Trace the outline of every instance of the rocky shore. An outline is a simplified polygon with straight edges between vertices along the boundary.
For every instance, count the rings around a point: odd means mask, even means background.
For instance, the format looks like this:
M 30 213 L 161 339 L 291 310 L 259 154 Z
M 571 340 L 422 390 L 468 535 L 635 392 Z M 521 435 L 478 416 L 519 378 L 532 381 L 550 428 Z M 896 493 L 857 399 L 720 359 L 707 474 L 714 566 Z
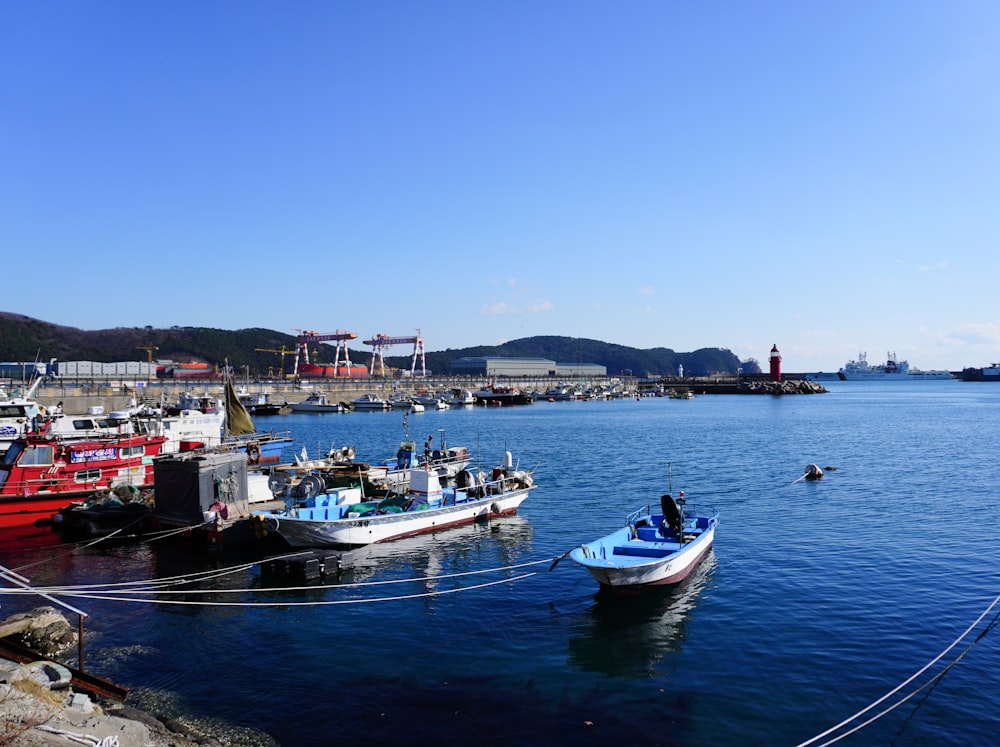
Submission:
M 816 382 L 799 379 L 786 379 L 778 382 L 759 380 L 744 381 L 740 383 L 740 388 L 743 393 L 780 395 L 785 394 L 810 394 L 827 393 L 828 391 L 823 385 Z
M 192 719 L 156 714 L 88 692 L 73 682 L 74 675 L 69 667 L 58 660 L 77 644 L 77 633 L 63 615 L 53 607 L 40 607 L 25 613 L 12 616 L 0 622 L 0 639 L 11 641 L 38 653 L 38 659 L 26 663 L 6 658 L 0 650 L 0 745 L 37 745 L 52 747 L 80 744 L 102 747 L 217 747 L 237 745 L 251 747 L 274 747 L 278 744 L 266 734 L 214 726 L 226 736 L 213 734 L 213 726 Z

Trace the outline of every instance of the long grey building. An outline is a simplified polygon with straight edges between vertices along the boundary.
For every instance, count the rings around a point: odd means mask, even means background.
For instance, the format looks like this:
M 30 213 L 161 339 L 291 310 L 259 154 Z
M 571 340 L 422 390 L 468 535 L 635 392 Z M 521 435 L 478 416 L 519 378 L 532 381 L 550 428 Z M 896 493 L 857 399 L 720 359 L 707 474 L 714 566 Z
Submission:
M 451 365 L 452 375 L 523 377 L 571 377 L 592 376 L 601 377 L 607 375 L 606 366 L 589 363 L 568 364 L 556 362 L 548 359 L 480 356 L 478 357 L 465 357 L 454 360 Z

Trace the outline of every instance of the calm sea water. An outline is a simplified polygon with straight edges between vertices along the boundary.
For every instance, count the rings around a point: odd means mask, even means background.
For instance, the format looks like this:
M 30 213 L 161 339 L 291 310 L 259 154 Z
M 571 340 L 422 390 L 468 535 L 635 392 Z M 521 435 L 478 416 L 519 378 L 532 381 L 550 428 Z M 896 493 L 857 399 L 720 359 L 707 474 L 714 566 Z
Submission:
M 489 745 L 794 745 L 804 743 L 882 698 L 955 643 L 1000 594 L 1000 467 L 997 462 L 1000 386 L 959 382 L 829 383 L 829 394 L 814 396 L 701 396 L 692 401 L 542 402 L 519 408 L 450 410 L 409 416 L 410 436 L 467 446 L 491 467 L 508 447 L 522 467 L 535 468 L 538 485 L 517 517 L 368 548 L 335 587 L 264 591 L 255 565 L 232 570 L 244 556 L 231 550 L 205 554 L 163 542 L 116 548 L 56 546 L 48 530 L 21 531 L 0 537 L 0 564 L 19 569 L 37 585 L 97 583 L 173 576 L 214 567 L 221 574 L 194 587 L 213 593 L 69 599 L 87 612 L 86 669 L 132 687 L 135 702 L 154 711 L 190 714 L 225 732 L 231 744 L 271 744 L 257 729 L 281 745 L 477 744 Z M 625 600 L 605 600 L 588 574 L 566 558 L 550 570 L 554 557 L 621 524 L 626 513 L 667 491 L 669 463 L 673 489 L 722 510 L 714 551 L 680 587 Z M 842 743 L 909 745 L 995 744 L 1000 726 L 1000 631 L 976 639 L 996 617 L 996 608 L 933 668 L 867 714 L 870 718 L 912 696 Z M 297 453 L 353 443 L 362 459 L 389 458 L 403 434 L 400 413 L 286 416 L 259 420 L 257 425 L 293 431 Z M 810 461 L 831 468 L 820 482 L 796 481 Z M 38 603 L 5 596 L 4 615 Z M 919 689 L 964 652 L 964 657 L 935 683 Z

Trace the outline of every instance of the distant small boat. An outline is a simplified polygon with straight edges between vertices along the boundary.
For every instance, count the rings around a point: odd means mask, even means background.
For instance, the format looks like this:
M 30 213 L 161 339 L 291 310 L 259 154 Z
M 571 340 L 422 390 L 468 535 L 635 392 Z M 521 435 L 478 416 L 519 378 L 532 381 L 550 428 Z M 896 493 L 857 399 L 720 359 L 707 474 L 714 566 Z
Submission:
M 391 409 L 404 410 L 410 410 L 413 403 L 413 397 L 402 393 L 397 393 L 388 399 L 387 402 Z
M 602 588 L 616 595 L 638 593 L 649 587 L 675 584 L 685 579 L 711 547 L 719 520 L 719 512 L 712 508 L 683 505 L 683 492 L 680 501 L 676 501 L 668 494 L 661 497 L 659 514 L 653 514 L 649 504 L 626 516 L 625 526 L 605 536 L 575 548 L 569 554 L 571 559 L 588 570 Z
M 451 390 L 450 395 L 447 400 L 449 405 L 454 407 L 467 406 L 473 406 L 475 403 L 475 397 L 471 391 L 467 389 L 460 389 L 456 388 Z
M 351 408 L 357 410 L 384 410 L 389 409 L 389 405 L 388 401 L 373 393 L 367 393 L 351 401 Z
M 473 393 L 476 404 L 488 406 L 502 406 L 532 404 L 533 396 L 516 387 L 507 387 L 496 385 L 489 385 Z
M 289 407 L 292 412 L 307 413 L 338 413 L 346 411 L 341 403 L 329 401 L 323 392 L 314 392 L 301 402 L 290 404 Z
M 283 405 L 271 402 L 267 392 L 251 393 L 245 386 L 239 388 L 237 391 L 238 398 L 251 416 L 278 415 Z

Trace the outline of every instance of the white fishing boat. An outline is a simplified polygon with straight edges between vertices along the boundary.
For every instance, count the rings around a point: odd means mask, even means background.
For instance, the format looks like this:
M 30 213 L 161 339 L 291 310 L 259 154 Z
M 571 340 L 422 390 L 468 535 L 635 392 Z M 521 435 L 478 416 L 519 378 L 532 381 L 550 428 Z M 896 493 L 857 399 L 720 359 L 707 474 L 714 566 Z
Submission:
M 680 500 L 676 501 L 668 494 L 661 497 L 660 513 L 654 514 L 648 505 L 628 515 L 623 527 L 607 535 L 573 549 L 568 555 L 571 559 L 588 570 L 604 590 L 617 595 L 634 594 L 649 587 L 675 584 L 685 579 L 711 547 L 719 520 L 719 511 L 710 508 L 684 505 L 682 491 Z
M 384 410 L 389 409 L 389 402 L 376 394 L 372 393 L 367 393 L 351 401 L 351 408 L 355 410 Z
M 309 395 L 305 400 L 288 405 L 292 412 L 303 413 L 338 413 L 346 411 L 344 407 L 340 402 L 332 402 L 326 397 L 325 393 L 317 391 Z
M 387 401 L 390 409 L 405 410 L 410 410 L 414 402 L 413 398 L 409 395 L 402 393 L 398 393 L 390 397 Z
M 41 408 L 34 399 L 34 393 L 45 378 L 39 375 L 24 393 L 11 396 L 4 389 L 0 388 L 0 457 L 17 438 L 38 427 L 41 416 Z
M 447 400 L 448 404 L 453 407 L 475 406 L 475 397 L 471 391 L 472 390 L 456 388 L 451 390 L 450 395 Z
M 355 461 L 356 450 L 353 446 L 331 447 L 325 455 L 312 460 L 305 449 L 292 463 L 277 465 L 271 469 L 270 487 L 276 497 L 309 498 L 327 489 L 360 485 L 367 496 L 404 493 L 409 489 L 411 475 L 414 469 L 425 469 L 436 472 L 443 484 L 451 484 L 462 470 L 466 469 L 473 459 L 467 447 L 447 445 L 444 429 L 439 429 L 440 445 L 434 446 L 434 435 L 429 435 L 424 443 L 422 451 L 418 451 L 416 442 L 410 439 L 406 425 L 409 413 L 404 415 L 404 436 L 393 458 L 378 462 Z
M 65 414 L 51 418 L 44 431 L 48 435 L 64 440 L 83 440 L 131 434 L 140 434 L 150 436 L 165 436 L 167 440 L 163 445 L 162 454 L 176 453 L 200 446 L 217 446 L 222 443 L 227 410 L 224 406 L 211 413 L 186 409 L 171 415 L 165 414 L 159 409 L 142 405 L 105 414 L 100 407 L 90 408 L 98 411 L 85 414 Z
M 255 416 L 278 415 L 280 411 L 287 403 L 279 404 L 270 400 L 270 393 L 265 391 L 255 392 L 251 392 L 246 386 L 242 386 L 236 391 L 240 401 L 251 416 Z
M 291 547 L 361 546 L 434 531 L 448 527 L 514 514 L 535 486 L 532 473 L 512 468 L 510 452 L 506 452 L 503 466 L 494 469 L 490 477 L 467 469 L 459 473 L 454 486 L 444 486 L 437 470 L 421 466 L 410 471 L 410 488 L 404 495 L 395 495 L 379 500 L 365 501 L 360 488 L 342 488 L 330 490 L 308 498 L 302 506 L 290 508 L 282 512 L 261 512 L 256 514 L 269 530 L 278 533 Z

